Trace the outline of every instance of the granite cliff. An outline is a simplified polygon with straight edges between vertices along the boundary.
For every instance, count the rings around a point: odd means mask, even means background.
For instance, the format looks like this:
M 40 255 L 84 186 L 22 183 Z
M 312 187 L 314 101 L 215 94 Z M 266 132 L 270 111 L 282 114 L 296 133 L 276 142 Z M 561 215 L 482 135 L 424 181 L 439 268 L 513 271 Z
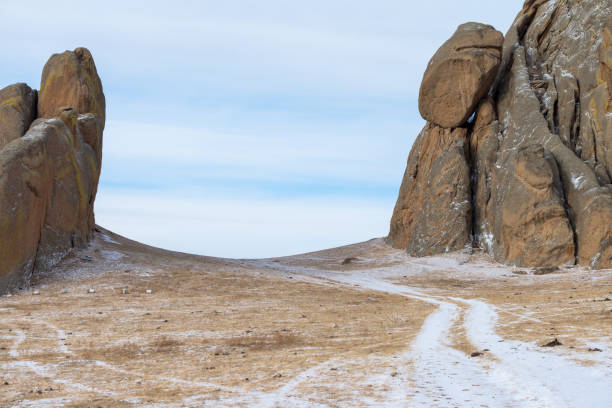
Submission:
M 424 74 L 419 96 L 419 110 L 427 122 L 412 148 L 391 222 L 388 242 L 396 248 L 405 248 L 411 255 L 422 256 L 474 246 L 484 249 L 497 261 L 519 266 L 550 266 L 577 264 L 598 268 L 612 268 L 612 130 L 612 7 L 609 0 L 527 0 L 505 37 L 491 26 L 477 23 L 463 24 L 432 58 Z

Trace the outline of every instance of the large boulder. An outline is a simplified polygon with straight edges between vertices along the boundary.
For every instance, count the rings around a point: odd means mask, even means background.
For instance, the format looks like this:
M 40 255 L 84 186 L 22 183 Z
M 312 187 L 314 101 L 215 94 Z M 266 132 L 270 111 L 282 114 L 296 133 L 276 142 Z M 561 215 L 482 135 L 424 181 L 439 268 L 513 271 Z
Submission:
M 79 114 L 92 113 L 99 119 L 103 130 L 105 122 L 105 97 L 92 55 L 86 48 L 78 48 L 73 51 L 66 51 L 60 54 L 53 54 L 45 65 L 42 75 L 38 101 L 38 116 L 42 118 L 50 118 L 58 116 L 62 107 L 71 107 Z
M 496 76 L 501 60 L 501 51 L 503 43 L 503 35 L 491 26 L 473 22 L 460 25 L 450 39 L 443 44 L 431 59 L 424 74 L 419 93 L 419 110 L 423 118 L 440 126 L 448 128 L 458 127 L 464 125 L 472 114 L 480 101 L 488 92 Z
M 460 249 L 470 242 L 471 224 L 470 185 L 470 173 L 466 158 L 467 143 L 466 138 L 467 128 L 445 129 L 429 122 L 419 135 L 410 154 L 392 219 L 388 242 L 396 248 L 407 248 L 408 253 L 415 256 L 421 256 Z
M 0 149 L 0 293 L 14 287 L 26 284 L 32 274 L 50 268 L 75 248 L 84 247 L 92 236 L 94 228 L 94 217 L 93 208 L 101 167 L 103 121 L 94 113 L 78 114 L 76 110 L 69 107 L 57 108 L 54 119 L 38 118 L 30 124 L 32 117 L 31 112 L 36 112 L 35 93 L 24 85 L 18 83 L 19 95 L 34 95 L 34 99 L 29 98 L 31 111 L 26 115 L 28 131 L 15 137 Z M 68 82 L 64 84 L 71 89 L 77 89 L 79 85 Z M 56 87 L 58 95 L 71 95 Z M 28 112 L 18 105 L 17 112 Z M 84 48 L 81 54 L 90 55 Z M 57 87 L 57 83 L 51 80 L 52 86 Z
M 575 263 L 596 268 L 612 268 L 612 57 L 612 8 L 607 0 L 569 0 L 565 2 L 550 0 L 527 0 L 505 37 L 501 53 L 501 63 L 494 81 L 482 81 L 484 90 L 469 93 L 476 99 L 464 104 L 463 93 L 467 79 L 473 70 L 468 64 L 454 63 L 457 71 L 441 66 L 448 56 L 462 48 L 452 45 L 457 33 L 436 53 L 424 77 L 419 104 L 423 116 L 439 125 L 451 127 L 461 125 L 466 128 L 469 151 L 467 159 L 471 180 L 472 245 L 482 248 L 498 261 L 521 266 L 549 266 Z M 398 239 L 402 217 L 402 208 L 411 208 L 410 225 L 419 225 L 420 230 L 439 227 L 436 217 L 448 216 L 439 208 L 418 200 L 409 205 L 403 186 L 391 223 L 389 241 L 415 254 L 408 240 Z M 410 191 L 432 188 L 427 180 L 414 177 Z M 430 171 L 431 166 L 417 167 L 409 160 L 407 173 Z M 430 94 L 442 96 L 456 92 L 436 107 Z M 409 157 L 418 157 L 424 141 L 417 141 Z M 453 119 L 472 114 L 476 103 L 475 118 L 467 123 Z M 457 184 L 452 193 L 462 197 L 464 189 Z M 489 49 L 499 56 L 497 43 Z M 452 109 L 444 109 L 454 100 L 458 101 Z M 437 68 L 439 83 L 432 79 Z M 458 90 L 452 91 L 452 83 L 458 83 Z M 447 250 L 438 246 L 433 253 Z
M 54 264 L 73 248 L 84 246 L 91 236 L 93 229 L 93 216 L 90 206 L 94 199 L 99 175 L 97 161 L 92 147 L 83 141 L 80 133 L 72 133 L 61 118 L 47 119 L 38 119 L 24 137 L 15 140 L 0 151 L 0 259 L 0 290 L 22 283 L 34 272 L 46 269 Z
M 37 106 L 37 92 L 24 83 L 17 83 L 6 87 L 0 90 L 0 150 L 8 143 L 24 135 L 31 123 L 36 118 Z

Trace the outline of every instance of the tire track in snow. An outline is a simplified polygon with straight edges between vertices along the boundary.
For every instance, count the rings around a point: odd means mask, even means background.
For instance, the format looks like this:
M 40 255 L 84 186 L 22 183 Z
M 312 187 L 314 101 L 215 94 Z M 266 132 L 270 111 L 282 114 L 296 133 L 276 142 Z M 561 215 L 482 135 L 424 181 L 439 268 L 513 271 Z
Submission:
M 436 305 L 438 309 L 426 319 L 411 349 L 415 363 L 414 383 L 416 396 L 412 400 L 393 406 L 422 407 L 457 407 L 472 406 L 495 407 L 580 407 L 584 406 L 608 408 L 612 406 L 612 367 L 587 367 L 581 366 L 551 350 L 544 352 L 527 343 L 504 340 L 495 334 L 497 315 L 490 305 L 483 302 L 451 297 L 432 296 L 418 289 L 394 283 L 383 279 L 399 278 L 407 273 L 407 265 L 356 270 L 347 273 L 310 267 L 277 264 L 259 265 L 310 281 L 317 280 L 323 284 L 335 282 L 349 286 L 404 296 Z M 460 314 L 466 312 L 463 325 L 470 341 L 480 349 L 489 348 L 489 354 L 497 358 L 499 363 L 488 359 L 475 359 L 449 346 L 445 339 L 452 335 L 452 328 Z M 538 321 L 530 316 L 518 314 L 521 319 Z M 422 268 L 429 269 L 433 266 L 423 262 Z M 520 353 L 526 350 L 528 358 L 521 358 Z
M 58 346 L 59 351 L 64 354 L 74 354 L 73 352 L 69 350 L 67 346 L 65 345 L 64 341 L 66 341 L 66 333 L 62 330 L 60 329 L 56 326 L 46 321 L 41 321 L 43 324 L 56 332 L 56 334 Z
M 466 331 L 469 339 L 478 346 L 489 348 L 501 362 L 494 367 L 492 375 L 509 386 L 518 385 L 513 391 L 525 399 L 535 402 L 536 406 L 557 407 L 612 407 L 612 367 L 600 366 L 585 367 L 557 354 L 552 350 L 545 352 L 536 350 L 534 345 L 517 341 L 504 340 L 495 333 L 497 314 L 491 305 L 478 300 L 467 301 L 470 306 L 466 314 Z
M 364 288 L 403 296 L 437 305 L 438 309 L 428 316 L 411 348 L 415 365 L 413 398 L 405 402 L 403 406 L 410 407 L 428 407 L 499 406 L 510 407 L 519 406 L 510 392 L 492 381 L 487 371 L 479 363 L 449 346 L 445 339 L 451 335 L 451 330 L 459 315 L 458 305 L 423 293 L 413 288 L 370 277 L 361 272 L 350 275 L 334 275 L 327 278 L 350 285 L 359 285 Z
M 433 297 L 411 288 L 367 276 L 368 271 L 361 271 L 352 275 L 328 276 L 326 278 L 353 285 L 359 285 L 364 288 L 396 294 L 438 305 L 438 309 L 427 318 L 412 348 L 416 360 L 415 384 L 420 391 L 409 406 L 424 406 L 450 407 L 470 405 L 521 407 L 574 407 L 583 406 L 608 408 L 612 406 L 612 367 L 584 367 L 552 352 L 539 351 L 532 345 L 517 341 L 506 341 L 495 333 L 497 315 L 493 308 L 485 302 L 451 297 L 447 298 Z M 444 338 L 450 335 L 452 326 L 458 317 L 459 304 L 469 305 L 464 324 L 469 340 L 480 349 L 488 349 L 501 363 L 486 361 L 492 368 L 484 368 L 480 363 L 445 344 Z
M 451 347 L 446 343 L 445 338 L 449 338 L 452 327 L 459 317 L 458 307 L 451 303 L 441 303 L 436 311 L 427 318 L 413 344 L 412 349 L 415 356 L 416 365 L 414 382 L 418 392 L 410 403 L 411 407 L 428 407 L 497 406 L 512 407 L 517 406 L 512 395 L 492 381 L 486 370 L 479 364 L 465 354 Z
M 303 383 L 308 381 L 323 370 L 328 369 L 338 360 L 332 359 L 323 362 L 305 370 L 299 373 L 286 383 L 277 389 L 261 397 L 258 402 L 257 406 L 263 408 L 268 408 L 288 406 L 290 402 L 292 407 L 315 406 L 317 405 L 288 394 L 297 392 L 297 388 Z

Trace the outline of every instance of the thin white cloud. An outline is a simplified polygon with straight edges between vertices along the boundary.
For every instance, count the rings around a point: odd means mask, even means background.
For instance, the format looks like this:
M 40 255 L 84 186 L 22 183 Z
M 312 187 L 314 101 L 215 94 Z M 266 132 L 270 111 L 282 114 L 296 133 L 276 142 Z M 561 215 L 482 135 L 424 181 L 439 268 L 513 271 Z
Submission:
M 71 2 L 4 2 L 0 7 L 0 13 L 6 17 L 0 30 L 6 36 L 18 32 L 23 41 L 3 43 L 4 50 L 15 57 L 30 53 L 40 59 L 52 52 L 84 44 L 93 50 L 102 74 L 120 72 L 126 77 L 161 77 L 180 71 L 182 80 L 204 84 L 217 79 L 223 80 L 226 88 L 262 90 L 278 87 L 337 89 L 348 91 L 400 94 L 413 94 L 428 59 L 459 23 L 469 20 L 479 20 L 492 23 L 505 30 L 520 7 L 521 1 L 499 3 L 482 1 L 417 3 L 400 1 L 354 2 L 313 0 L 309 2 L 262 1 L 255 3 L 241 1 L 211 2 L 124 2 L 106 1 L 104 8 L 95 3 Z
M 196 128 L 132 122 L 109 121 L 105 130 L 104 159 L 106 163 L 132 165 L 136 162 L 143 166 L 162 166 L 169 172 L 187 167 L 192 168 L 214 169 L 217 177 L 270 180 L 283 180 L 299 178 L 326 178 L 351 181 L 385 182 L 401 173 L 404 164 L 402 159 L 381 166 L 386 160 L 405 157 L 406 153 L 397 149 L 398 145 L 408 149 L 420 126 L 420 121 L 412 127 L 401 126 L 407 134 L 393 143 L 388 143 L 378 135 L 397 133 L 397 128 L 382 125 L 372 134 L 370 128 L 357 129 L 358 124 L 346 124 L 336 125 L 335 134 L 324 128 L 307 132 L 296 126 L 296 131 L 290 137 L 283 130 L 268 135 L 252 121 L 252 128 L 244 133 L 218 131 L 206 127 Z
M 96 201 L 96 218 L 106 220 L 105 226 L 112 225 L 114 231 L 139 241 L 159 247 L 204 255 L 228 257 L 268 257 L 307 252 L 365 240 L 386 234 L 391 209 L 387 203 L 374 200 L 363 200 L 356 202 L 345 199 L 287 199 L 263 200 L 238 196 L 224 197 L 162 196 L 151 193 L 126 192 L 117 191 L 101 194 Z

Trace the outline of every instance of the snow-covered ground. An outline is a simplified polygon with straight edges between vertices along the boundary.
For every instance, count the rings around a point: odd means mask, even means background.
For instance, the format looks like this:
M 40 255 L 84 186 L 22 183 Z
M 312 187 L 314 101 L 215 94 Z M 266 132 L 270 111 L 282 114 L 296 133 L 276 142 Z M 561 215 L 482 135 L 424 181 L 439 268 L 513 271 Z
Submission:
M 408 397 L 397 401 L 397 394 L 389 394 L 390 406 L 421 407 L 547 407 L 554 408 L 594 407 L 612 408 L 612 353 L 606 350 L 599 352 L 595 358 L 590 354 L 588 365 L 578 363 L 582 356 L 577 352 L 569 354 L 531 343 L 505 339 L 496 333 L 498 316 L 495 308 L 481 299 L 464 299 L 454 296 L 433 295 L 428 291 L 396 283 L 400 279 L 437 270 L 445 270 L 449 275 L 480 280 L 509 276 L 511 268 L 490 263 L 467 263 L 459 253 L 421 259 L 411 258 L 402 253 L 389 255 L 396 261 L 398 257 L 404 261 L 392 266 L 365 268 L 344 272 L 309 267 L 285 265 L 281 266 L 266 265 L 306 279 L 316 278 L 327 282 L 331 281 L 369 290 L 399 295 L 437 305 L 437 309 L 427 318 L 414 342 L 408 345 L 402 359 L 414 362 L 414 369 L 410 383 L 405 384 Z M 487 358 L 475 358 L 452 347 L 453 327 L 462 315 L 461 323 L 470 342 L 484 353 Z M 382 259 L 361 259 L 361 264 L 380 263 Z
M 535 276 L 530 271 L 507 267 L 464 252 L 417 259 L 390 248 L 380 239 L 337 249 L 277 259 L 249 260 L 197 259 L 187 255 L 156 252 L 102 232 L 90 249 L 66 263 L 59 282 L 50 275 L 37 287 L 42 294 L 19 293 L 0 306 L 0 340 L 5 346 L 0 354 L 0 369 L 12 383 L 23 380 L 28 387 L 40 383 L 59 385 L 63 394 L 41 397 L 23 393 L 4 406 L 0 383 L 0 407 L 59 406 L 75 403 L 75 398 L 102 398 L 122 406 L 187 407 L 213 406 L 220 407 L 569 407 L 612 408 L 612 317 L 608 296 L 612 296 L 611 271 L 594 271 L 570 268 L 555 275 Z M 406 318 L 414 308 L 414 325 L 384 352 L 347 352 L 338 347 L 336 356 L 325 349 L 344 336 L 362 336 L 362 331 L 339 331 L 312 348 L 310 342 L 291 350 L 310 354 L 300 369 L 281 364 L 284 376 L 255 384 L 242 379 L 240 348 L 232 351 L 236 364 L 221 376 L 202 371 L 210 363 L 211 348 L 220 347 L 246 328 L 240 322 L 223 327 L 204 324 L 196 327 L 193 322 L 220 316 L 217 323 L 246 318 L 239 308 L 253 306 L 226 300 L 227 290 L 239 290 L 263 308 L 252 316 L 261 323 L 270 319 L 266 313 L 285 290 L 305 284 L 309 291 L 330 290 L 332 306 L 343 303 L 333 296 L 355 296 L 374 310 L 384 296 L 396 299 L 398 317 Z M 582 305 L 602 310 L 595 323 L 578 327 L 587 331 L 580 347 L 561 337 L 564 347 L 544 348 L 541 341 L 548 338 L 546 317 Z M 159 338 L 177 341 L 176 355 L 160 353 L 155 368 L 132 359 L 108 358 L 95 350 L 121 350 L 121 344 L 148 344 Z M 550 284 L 551 292 L 528 307 L 513 298 L 501 303 L 492 298 L 490 288 L 523 292 L 536 292 Z M 157 402 L 133 388 L 141 383 L 160 388 L 166 402 Z M 257 278 L 265 279 L 266 299 L 252 295 L 250 285 Z M 365 324 L 364 315 L 352 322 L 350 313 L 338 311 L 339 326 Z M 300 307 L 288 312 L 313 314 L 319 305 L 308 298 Z M 538 337 L 529 337 L 511 330 L 530 330 L 516 322 L 530 322 L 538 327 Z M 579 295 L 571 290 L 587 283 L 608 288 Z M 302 334 L 326 323 L 305 319 Z M 387 345 L 385 336 L 364 345 L 373 350 Z M 50 305 L 67 320 L 55 319 L 39 304 Z M 105 325 L 109 338 L 85 340 L 96 329 L 101 337 L 107 335 L 96 326 Z M 293 322 L 290 318 L 270 326 L 277 331 Z M 219 374 L 225 357 L 213 357 Z M 172 362 L 180 357 L 187 366 L 183 371 Z M 279 350 L 269 349 L 269 359 L 279 359 Z M 167 318 L 178 323 L 174 329 L 166 328 Z M 259 361 L 248 373 L 256 379 Z M 83 343 L 94 351 L 84 358 Z M 161 295 L 172 280 L 173 291 Z M 154 284 L 151 296 L 143 291 Z M 128 295 L 117 297 L 129 285 Z M 95 283 L 96 294 L 87 293 Z M 567 284 L 551 287 L 562 279 Z M 395 308 L 385 318 L 394 318 Z M 29 384 L 27 376 L 38 378 Z M 21 312 L 19 320 L 10 316 Z M 258 355 L 246 348 L 246 354 Z

